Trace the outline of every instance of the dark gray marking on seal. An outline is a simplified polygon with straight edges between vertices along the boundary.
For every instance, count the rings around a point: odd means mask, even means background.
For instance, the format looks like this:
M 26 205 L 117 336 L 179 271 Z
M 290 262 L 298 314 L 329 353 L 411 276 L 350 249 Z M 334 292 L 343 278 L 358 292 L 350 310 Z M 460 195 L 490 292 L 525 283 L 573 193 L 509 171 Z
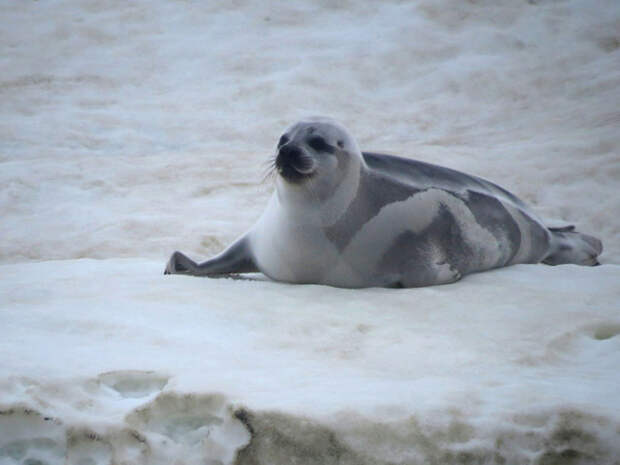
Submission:
M 344 250 L 356 234 L 362 229 L 363 225 L 375 217 L 384 206 L 391 203 L 405 200 L 421 190 L 384 177 L 380 175 L 362 172 L 356 195 L 344 214 L 340 217 L 338 221 L 324 230 L 327 237 L 340 251 Z M 375 189 L 380 192 L 373 192 Z
M 554 232 L 574 232 L 575 230 L 575 226 L 573 225 L 566 225 L 568 226 L 558 227 L 548 227 L 549 231 Z
M 462 189 L 468 186 L 478 186 L 484 191 L 488 190 L 502 194 L 516 205 L 525 207 L 524 203 L 512 193 L 493 183 L 481 178 L 441 166 L 427 163 L 416 160 L 390 155 L 368 152 L 361 152 L 368 167 L 392 177 L 419 185 L 442 187 L 450 189 Z
M 489 195 L 469 190 L 467 194 L 466 204 L 474 216 L 478 224 L 491 233 L 496 239 L 501 251 L 501 257 L 495 266 L 502 266 L 510 262 L 518 252 L 521 244 L 521 233 L 518 225 L 512 216 L 499 200 Z
M 550 248 L 550 232 L 545 228 L 531 218 L 524 211 L 519 211 L 518 214 L 520 214 L 525 220 L 529 229 L 530 237 L 529 244 L 531 248 L 529 256 L 520 261 L 520 263 L 538 263 L 546 256 Z
M 312 136 L 308 141 L 308 145 L 314 150 L 318 152 L 333 153 L 335 152 L 335 148 L 332 145 L 328 144 L 324 138 L 319 136 Z
M 419 233 L 409 230 L 400 234 L 384 254 L 379 264 L 379 269 L 386 270 L 398 270 L 401 276 L 406 278 L 408 283 L 399 285 L 412 286 L 425 286 L 436 282 L 438 267 L 446 264 L 457 270 L 462 275 L 469 270 L 474 257 L 474 253 L 463 234 L 453 213 L 442 203 L 437 214 L 429 226 Z M 432 262 L 429 252 L 440 250 L 445 254 L 438 261 Z M 416 278 L 412 281 L 411 270 L 415 270 Z M 438 257 L 434 257 L 436 261 Z

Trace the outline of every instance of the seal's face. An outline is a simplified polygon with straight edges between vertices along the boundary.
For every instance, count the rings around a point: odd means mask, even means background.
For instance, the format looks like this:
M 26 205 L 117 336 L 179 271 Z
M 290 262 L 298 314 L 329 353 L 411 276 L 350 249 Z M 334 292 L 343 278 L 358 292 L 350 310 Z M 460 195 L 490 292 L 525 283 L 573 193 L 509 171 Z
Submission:
M 338 185 L 349 171 L 358 167 L 361 156 L 355 142 L 345 129 L 330 120 L 323 118 L 314 118 L 297 123 L 286 130 L 279 140 L 275 160 L 275 167 L 280 178 L 289 186 L 302 187 L 312 185 L 315 192 L 320 186 L 320 192 L 330 191 Z
M 290 136 L 283 134 L 278 143 L 277 155 L 275 161 L 275 165 L 279 175 L 285 180 L 291 183 L 301 183 L 310 177 L 316 172 L 317 166 L 316 156 L 311 149 L 311 142 L 298 144 L 291 141 Z M 316 141 L 323 141 L 323 139 L 317 137 Z M 319 145 L 316 142 L 312 145 Z

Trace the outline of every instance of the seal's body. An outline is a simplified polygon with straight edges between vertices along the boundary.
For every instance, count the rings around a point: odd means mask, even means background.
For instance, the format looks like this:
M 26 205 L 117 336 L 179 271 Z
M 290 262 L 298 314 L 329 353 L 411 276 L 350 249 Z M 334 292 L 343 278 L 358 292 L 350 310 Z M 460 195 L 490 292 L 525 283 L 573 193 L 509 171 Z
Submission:
M 165 272 L 198 275 L 215 275 L 260 271 L 275 280 L 297 283 L 325 284 L 342 287 L 413 287 L 454 282 L 469 273 L 520 263 L 575 263 L 594 266 L 603 246 L 598 239 L 576 232 L 571 228 L 547 228 L 517 197 L 491 182 L 450 169 L 400 157 L 371 153 L 361 153 L 355 141 L 342 126 L 322 117 L 296 123 L 281 136 L 274 165 L 278 172 L 275 191 L 264 213 L 252 229 L 220 255 L 201 264 L 197 264 L 179 252 L 174 252 Z

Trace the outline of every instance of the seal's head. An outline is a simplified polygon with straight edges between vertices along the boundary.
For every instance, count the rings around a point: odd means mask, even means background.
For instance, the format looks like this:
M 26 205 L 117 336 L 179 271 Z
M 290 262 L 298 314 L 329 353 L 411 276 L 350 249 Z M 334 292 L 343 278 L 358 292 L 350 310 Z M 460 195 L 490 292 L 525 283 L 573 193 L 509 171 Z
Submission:
M 328 194 L 333 193 L 341 183 L 353 173 L 357 174 L 364 162 L 356 142 L 344 127 L 330 119 L 322 117 L 313 117 L 298 122 L 288 128 L 279 139 L 275 161 L 275 165 L 278 175 L 278 188 L 289 188 L 303 189 L 312 187 L 313 194 L 319 193 Z

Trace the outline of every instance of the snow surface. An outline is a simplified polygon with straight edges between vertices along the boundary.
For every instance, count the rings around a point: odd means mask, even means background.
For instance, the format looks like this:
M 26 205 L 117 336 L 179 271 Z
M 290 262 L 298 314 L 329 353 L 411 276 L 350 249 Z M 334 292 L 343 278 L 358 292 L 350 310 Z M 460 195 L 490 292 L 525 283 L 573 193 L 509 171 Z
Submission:
M 620 3 L 615 0 L 587 1 L 427 1 L 411 2 L 281 2 L 45 1 L 0 3 L 0 373 L 0 464 L 333 464 L 458 463 L 615 464 L 620 460 L 620 25 Z M 274 186 L 261 178 L 281 130 L 309 113 L 330 115 L 349 127 L 363 149 L 402 154 L 486 177 L 517 194 L 553 225 L 572 224 L 603 239 L 602 267 L 523 265 L 470 276 L 453 285 L 403 290 L 373 289 L 353 290 L 274 283 L 257 274 L 245 279 L 202 279 L 161 275 L 169 254 L 177 248 L 200 260 L 212 256 L 249 227 L 260 214 Z

